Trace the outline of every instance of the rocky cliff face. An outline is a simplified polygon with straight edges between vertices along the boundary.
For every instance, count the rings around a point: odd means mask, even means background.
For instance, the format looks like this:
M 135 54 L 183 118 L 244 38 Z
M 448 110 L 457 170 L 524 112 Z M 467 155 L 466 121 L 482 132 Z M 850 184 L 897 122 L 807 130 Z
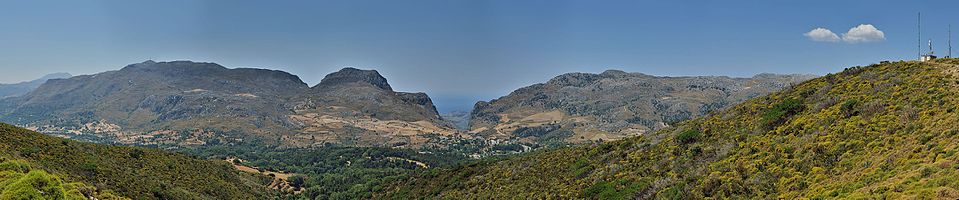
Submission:
M 545 83 L 537 84 L 519 89 L 506 96 L 487 102 L 477 102 L 471 116 L 470 133 L 477 136 L 501 139 L 517 139 L 521 141 L 534 142 L 578 143 L 587 141 L 614 140 L 641 134 L 666 127 L 673 123 L 703 115 L 709 112 L 778 90 L 813 77 L 805 75 L 783 75 L 761 74 L 750 78 L 710 77 L 660 77 L 614 70 L 610 70 L 600 74 L 572 73 L 558 76 Z
M 321 84 L 311 88 L 294 75 L 282 71 L 259 69 L 229 69 L 214 63 L 203 63 L 186 61 L 160 62 L 149 61 L 127 66 L 119 70 L 64 79 L 51 80 L 34 91 L 21 97 L 10 98 L 0 102 L 1 121 L 29 127 L 39 131 L 70 136 L 94 136 L 105 141 L 136 144 L 191 145 L 258 139 L 282 145 L 301 146 L 332 144 L 344 144 L 362 146 L 389 146 L 395 137 L 375 131 L 381 127 L 364 125 L 381 120 L 397 123 L 411 123 L 424 120 L 423 127 L 439 121 L 431 102 L 425 94 L 394 93 L 381 75 L 371 70 L 345 69 L 327 76 Z M 305 122 L 300 118 L 306 114 L 315 115 L 316 119 L 324 117 L 336 119 Z M 417 129 L 406 134 L 410 138 L 426 132 Z M 339 136 L 344 135 L 375 135 L 367 138 Z

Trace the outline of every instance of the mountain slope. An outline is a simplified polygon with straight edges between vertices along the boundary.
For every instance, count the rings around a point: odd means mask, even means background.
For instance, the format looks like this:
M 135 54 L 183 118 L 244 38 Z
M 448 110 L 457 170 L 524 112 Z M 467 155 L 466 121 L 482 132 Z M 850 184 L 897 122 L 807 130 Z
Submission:
M 434 197 L 460 199 L 511 198 L 628 198 L 651 199 L 753 198 L 766 199 L 826 198 L 881 199 L 928 198 L 959 199 L 959 154 L 959 106 L 959 60 L 943 60 L 938 63 L 924 62 L 896 62 L 849 68 L 842 72 L 811 80 L 767 96 L 750 100 L 729 109 L 642 136 L 603 144 L 540 152 L 496 162 L 478 163 L 454 169 L 422 174 L 394 188 L 391 197 Z
M 272 197 L 272 192 L 266 187 L 263 179 L 236 170 L 226 162 L 198 160 L 184 155 L 152 149 L 103 145 L 73 141 L 49 136 L 5 124 L 0 124 L 0 157 L 24 161 L 52 173 L 64 176 L 68 180 L 86 183 L 100 190 L 138 199 L 260 199 Z
M 45 133 L 68 137 L 126 144 L 172 146 L 189 146 L 209 144 L 228 144 L 251 139 L 263 141 L 269 145 L 300 146 L 339 144 L 362 146 L 386 146 L 397 143 L 424 143 L 423 138 L 411 139 L 426 133 L 443 133 L 453 129 L 440 119 L 428 96 L 422 93 L 405 93 L 392 91 L 385 79 L 375 71 L 348 68 L 329 75 L 317 86 L 310 88 L 296 76 L 282 71 L 243 68 L 229 69 L 217 64 L 185 61 L 163 62 L 147 62 L 129 65 L 119 70 L 49 81 L 27 95 L 3 100 L 0 104 L 0 121 L 16 124 Z M 407 127 L 402 134 L 383 133 L 383 128 L 392 130 L 392 126 Z
M 472 112 L 470 124 L 471 133 L 488 138 L 506 139 L 515 138 L 522 140 L 542 142 L 552 140 L 561 143 L 581 143 L 589 141 L 615 140 L 667 127 L 672 123 L 704 115 L 709 112 L 742 102 L 748 99 L 777 91 L 786 86 L 810 79 L 811 75 L 784 75 L 762 74 L 749 78 L 734 78 L 718 76 L 694 77 L 659 77 L 636 73 L 609 70 L 599 74 L 571 73 L 558 76 L 545 83 L 537 84 L 519 89 L 506 96 L 487 102 L 478 102 Z
M 55 73 L 53 74 L 49 74 L 35 80 L 12 84 L 0 84 L 0 99 L 19 96 L 26 94 L 35 89 L 45 82 L 50 79 L 57 79 L 68 78 L 72 76 L 67 73 Z

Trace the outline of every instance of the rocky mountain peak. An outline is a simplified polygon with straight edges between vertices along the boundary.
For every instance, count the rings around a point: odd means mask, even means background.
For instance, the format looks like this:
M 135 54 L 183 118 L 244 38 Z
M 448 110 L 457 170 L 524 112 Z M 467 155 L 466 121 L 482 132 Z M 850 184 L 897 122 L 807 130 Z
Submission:
M 392 89 L 385 78 L 379 74 L 376 70 L 364 70 L 348 67 L 333 73 L 326 75 L 316 87 L 330 87 L 344 84 L 355 83 L 366 83 L 384 90 L 392 91 Z

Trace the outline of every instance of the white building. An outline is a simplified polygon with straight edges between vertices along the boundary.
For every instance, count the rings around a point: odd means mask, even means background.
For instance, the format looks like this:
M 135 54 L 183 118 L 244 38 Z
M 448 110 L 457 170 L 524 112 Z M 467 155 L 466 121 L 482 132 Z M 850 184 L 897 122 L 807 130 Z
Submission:
M 924 61 L 929 61 L 933 60 L 937 58 L 934 54 L 933 48 L 932 45 L 932 40 L 930 39 L 928 43 L 929 52 L 926 54 L 920 56 L 920 61 L 926 62 Z

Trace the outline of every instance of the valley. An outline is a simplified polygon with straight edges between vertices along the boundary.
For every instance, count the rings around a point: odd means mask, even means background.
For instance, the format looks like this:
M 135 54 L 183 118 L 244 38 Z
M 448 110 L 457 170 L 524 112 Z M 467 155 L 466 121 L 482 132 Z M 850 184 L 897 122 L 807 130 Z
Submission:
M 438 113 L 425 93 L 394 92 L 387 80 L 376 71 L 348 68 L 329 74 L 316 86 L 308 87 L 294 75 L 279 71 L 247 68 L 229 69 L 217 64 L 187 61 L 161 62 L 148 61 L 126 66 L 119 70 L 64 79 L 54 79 L 25 95 L 2 100 L 0 120 L 52 136 L 96 143 L 157 148 L 180 152 L 203 159 L 228 161 L 237 170 L 265 177 L 264 187 L 271 188 L 280 196 L 347 198 L 370 198 L 381 192 L 389 181 L 405 179 L 411 174 L 456 166 L 481 160 L 498 159 L 536 150 L 625 139 L 670 126 L 662 120 L 670 119 L 669 123 L 706 114 L 747 98 L 775 91 L 810 77 L 795 75 L 761 75 L 756 78 L 700 77 L 658 77 L 614 71 L 597 74 L 574 73 L 559 76 L 546 85 L 539 84 L 517 90 L 512 94 L 490 102 L 479 102 L 473 113 L 462 113 L 447 121 Z M 555 95 L 575 98 L 585 102 L 623 102 L 624 114 L 617 105 L 606 109 L 583 111 L 579 105 L 593 105 L 567 99 L 551 100 L 545 97 L 555 93 L 554 84 L 564 92 Z M 645 113 L 631 110 L 652 99 L 678 117 L 663 112 Z M 635 91 L 633 95 L 649 98 L 619 97 L 611 99 L 596 90 Z M 702 89 L 702 85 L 728 81 L 732 88 Z M 622 119 L 645 120 L 660 125 L 634 122 L 620 124 Z M 709 95 L 734 96 L 737 100 L 719 100 Z M 59 101 L 67 96 L 73 101 Z M 700 103 L 687 106 L 688 101 Z M 720 103 L 701 103 L 714 100 Z

